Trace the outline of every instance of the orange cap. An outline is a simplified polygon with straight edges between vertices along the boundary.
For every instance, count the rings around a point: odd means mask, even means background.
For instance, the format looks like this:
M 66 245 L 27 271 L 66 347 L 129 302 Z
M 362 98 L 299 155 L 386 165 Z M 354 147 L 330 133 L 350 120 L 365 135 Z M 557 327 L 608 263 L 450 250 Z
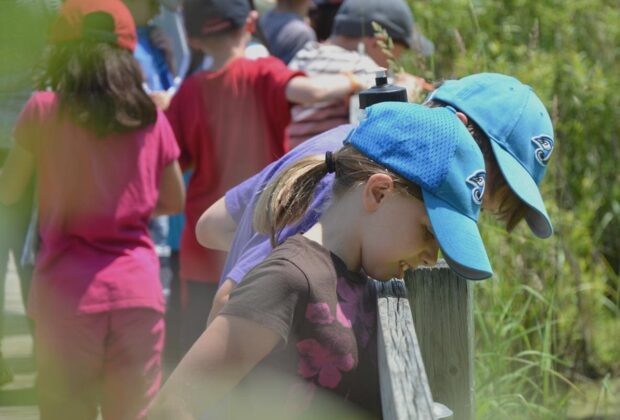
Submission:
M 121 0 L 67 0 L 62 6 L 58 17 L 52 26 L 50 39 L 52 43 L 56 43 L 82 39 L 92 39 L 119 45 L 121 47 L 133 51 L 137 42 L 136 27 L 130 12 Z

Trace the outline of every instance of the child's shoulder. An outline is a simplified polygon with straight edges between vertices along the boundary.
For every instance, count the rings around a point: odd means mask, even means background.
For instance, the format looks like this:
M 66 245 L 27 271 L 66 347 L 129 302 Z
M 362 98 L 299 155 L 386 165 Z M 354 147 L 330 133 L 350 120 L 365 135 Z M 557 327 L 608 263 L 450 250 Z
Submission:
M 279 59 L 273 56 L 269 56 L 265 57 L 261 57 L 253 59 L 244 57 L 236 60 L 235 62 L 236 66 L 248 68 L 261 73 L 267 73 L 271 72 L 276 73 L 285 73 L 287 74 L 295 72 L 291 69 Z
M 58 104 L 58 96 L 55 92 L 49 91 L 36 91 L 31 96 L 25 106 L 22 114 L 30 117 L 28 118 L 41 119 L 46 118 L 56 111 Z
M 227 86 L 226 80 L 247 80 L 253 83 L 258 83 L 262 80 L 287 80 L 297 74 L 304 74 L 300 72 L 290 69 L 280 60 L 271 56 L 251 59 L 244 57 L 240 57 L 231 61 L 224 67 L 214 71 L 206 70 L 202 70 L 191 75 L 182 83 L 177 95 L 186 96 L 199 96 L 203 85 L 208 86 L 215 84 L 220 85 L 223 83 Z
M 41 107 L 51 107 L 56 106 L 58 100 L 58 96 L 56 92 L 50 91 L 35 91 L 31 96 L 29 102 Z
M 317 243 L 310 240 L 298 234 L 288 238 L 274 249 L 269 256 L 250 271 L 243 280 L 246 287 L 252 287 L 256 284 L 260 284 L 260 289 L 272 287 L 282 287 L 289 291 L 295 291 L 300 294 L 306 294 L 328 281 L 334 279 L 335 271 L 330 252 Z
M 307 238 L 301 234 L 297 234 L 288 238 L 281 244 L 274 249 L 270 257 L 276 259 L 285 259 L 296 267 L 302 273 L 308 278 L 326 276 L 332 278 L 334 271 L 334 263 L 330 251 L 319 244 Z
M 183 80 L 177 91 L 171 100 L 170 106 L 166 113 L 169 114 L 171 109 L 173 110 L 179 107 L 179 106 L 184 108 L 189 107 L 194 107 L 200 102 L 203 95 L 203 91 L 201 88 L 201 79 L 204 78 L 204 72 L 200 71 L 189 76 Z
M 303 258 L 305 254 L 315 254 L 320 255 L 329 254 L 328 250 L 310 239 L 306 238 L 303 234 L 299 233 L 287 238 L 272 251 L 275 252 L 288 254 L 290 257 Z
M 268 256 L 247 273 L 243 280 L 244 287 L 253 287 L 254 284 L 260 284 L 261 290 L 267 287 L 283 287 L 288 290 L 296 290 L 300 293 L 307 293 L 308 289 L 307 267 L 304 261 L 304 255 L 308 250 L 300 238 L 300 234 L 289 238 L 283 243 L 274 248 Z

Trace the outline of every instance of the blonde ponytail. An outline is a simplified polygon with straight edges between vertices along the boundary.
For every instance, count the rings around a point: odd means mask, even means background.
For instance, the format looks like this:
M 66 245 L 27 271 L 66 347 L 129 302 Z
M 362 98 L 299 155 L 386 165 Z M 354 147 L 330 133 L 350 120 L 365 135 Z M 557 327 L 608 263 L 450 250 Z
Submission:
M 277 245 L 277 236 L 284 227 L 297 221 L 302 218 L 311 202 L 317 185 L 328 172 L 324 156 L 318 155 L 304 158 L 296 162 L 279 174 L 265 189 L 261 194 L 255 208 L 254 219 L 254 227 L 257 232 L 269 235 L 273 246 Z
M 422 200 L 422 194 L 418 186 L 369 159 L 350 145 L 346 145 L 330 156 L 320 155 L 309 156 L 296 162 L 284 170 L 271 181 L 261 194 L 255 207 L 253 223 L 256 231 L 270 236 L 272 246 L 276 246 L 278 237 L 283 228 L 300 220 L 306 212 L 313 198 L 316 187 L 327 173 L 329 169 L 335 173 L 335 179 L 333 187 L 333 197 L 337 198 L 353 187 L 360 185 L 375 173 L 385 173 L 391 176 L 397 189 Z

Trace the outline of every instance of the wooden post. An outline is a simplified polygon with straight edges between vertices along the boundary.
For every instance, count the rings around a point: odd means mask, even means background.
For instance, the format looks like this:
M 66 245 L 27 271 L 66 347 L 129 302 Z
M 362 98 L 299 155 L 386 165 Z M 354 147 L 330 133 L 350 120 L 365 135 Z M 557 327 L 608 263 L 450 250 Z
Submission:
M 405 279 L 409 293 L 415 327 L 418 334 L 421 352 L 428 378 L 431 391 L 435 401 L 443 404 L 453 411 L 453 420 L 471 420 L 475 419 L 473 343 L 474 332 L 473 315 L 473 286 L 466 280 L 450 270 L 445 262 L 441 261 L 434 267 L 417 269 Z
M 396 280 L 386 282 L 376 281 L 378 328 L 377 338 L 379 371 L 383 416 L 384 420 L 435 419 L 432 411 L 433 402 L 419 348 L 404 281 Z

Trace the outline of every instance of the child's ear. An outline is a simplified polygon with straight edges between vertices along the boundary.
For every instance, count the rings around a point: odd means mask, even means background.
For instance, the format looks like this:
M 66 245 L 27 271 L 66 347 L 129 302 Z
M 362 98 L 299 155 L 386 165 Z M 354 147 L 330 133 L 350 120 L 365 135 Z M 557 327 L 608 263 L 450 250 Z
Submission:
M 366 210 L 372 212 L 376 211 L 386 199 L 388 194 L 394 189 L 394 183 L 391 177 L 387 174 L 381 173 L 371 175 L 364 185 L 362 195 L 363 193 L 363 203 Z
M 246 31 L 247 32 L 251 34 L 255 33 L 258 20 L 258 12 L 255 10 L 251 10 L 246 19 L 245 27 Z
M 463 113 L 457 110 L 456 115 L 463 124 L 466 125 L 468 124 L 468 117 Z

